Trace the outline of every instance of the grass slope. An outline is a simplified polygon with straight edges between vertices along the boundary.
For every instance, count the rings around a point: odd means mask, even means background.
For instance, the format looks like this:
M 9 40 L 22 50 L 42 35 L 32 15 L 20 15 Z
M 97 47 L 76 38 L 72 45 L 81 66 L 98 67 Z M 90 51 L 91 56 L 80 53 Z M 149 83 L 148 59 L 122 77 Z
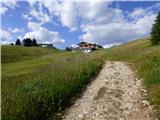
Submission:
M 118 47 L 108 49 L 95 52 L 95 54 L 100 54 L 104 56 L 107 60 L 120 61 L 125 61 L 133 63 L 135 63 L 131 66 L 138 71 L 138 75 L 144 79 L 144 85 L 145 85 L 147 90 L 148 90 L 149 95 L 149 99 L 151 102 L 153 104 L 157 110 L 157 116 L 160 120 L 160 45 L 158 46 L 151 46 L 150 43 L 149 39 L 139 39 L 131 42 L 129 42 Z
M 52 49 L 48 49 L 33 47 L 32 48 L 12 46 L 2 46 L 2 90 L 2 120 L 43 120 L 48 118 L 55 113 L 59 111 L 64 109 L 66 106 L 70 104 L 71 98 L 78 94 L 86 84 L 90 81 L 92 77 L 96 75 L 100 69 L 103 63 L 103 60 L 97 56 L 91 55 L 87 55 L 82 53 L 62 52 Z
M 32 58 L 34 58 L 49 54 L 53 53 L 58 51 L 58 50 L 54 48 L 52 49 L 50 49 L 46 48 L 42 49 L 38 47 L 29 47 L 15 46 L 11 46 L 7 45 L 5 46 L 1 46 L 1 50 L 2 54 L 1 52 L 2 62 L 1 60 L 2 64 L 4 63 L 15 62 L 24 60 Z
M 51 49 L 37 48 L 18 47 L 12 46 L 2 46 L 2 120 L 24 120 L 28 119 L 37 120 L 46 119 L 58 111 L 63 110 L 66 106 L 70 104 L 71 98 L 78 94 L 81 90 L 91 79 L 99 71 L 105 60 L 122 61 L 131 62 L 133 69 L 138 71 L 138 75 L 144 79 L 144 84 L 148 91 L 149 95 L 149 99 L 156 109 L 158 118 L 160 119 L 160 53 L 160 46 L 151 46 L 149 39 L 139 39 L 122 45 L 117 47 L 96 51 L 92 53 L 87 55 L 82 53 L 76 52 L 75 53 L 69 52 L 63 52 Z

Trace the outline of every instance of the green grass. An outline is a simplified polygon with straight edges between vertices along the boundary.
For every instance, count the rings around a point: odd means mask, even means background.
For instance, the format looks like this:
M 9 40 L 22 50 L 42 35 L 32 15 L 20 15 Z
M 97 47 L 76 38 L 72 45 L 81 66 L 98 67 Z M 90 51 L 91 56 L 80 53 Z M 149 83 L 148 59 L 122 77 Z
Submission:
M 45 48 L 42 49 L 38 47 L 23 47 L 22 49 L 22 46 L 11 46 L 7 45 L 5 46 L 6 45 L 2 46 L 1 47 L 2 54 L 1 52 L 2 61 L 1 59 L 2 64 L 5 63 L 16 62 L 32 58 L 36 58 L 41 56 L 46 55 L 57 52 L 58 51 L 57 49 L 53 49 Z
M 143 82 L 149 94 L 149 98 L 148 98 L 150 101 L 155 107 L 157 111 L 157 116 L 160 120 L 160 45 L 156 46 L 151 46 L 150 43 L 149 39 L 140 39 L 122 45 L 118 47 L 107 49 L 95 52 L 95 54 L 100 54 L 104 56 L 107 60 L 118 61 L 124 61 L 134 63 L 132 66 L 133 69 L 138 71 L 138 76 L 142 77 L 144 79 Z
M 75 52 L 64 52 L 53 49 L 38 48 L 34 47 L 30 48 L 24 47 L 6 46 L 2 46 L 2 112 L 2 120 L 26 120 L 30 119 L 35 120 L 42 120 L 50 118 L 51 115 L 54 119 L 55 113 L 56 113 L 62 110 L 66 107 L 71 104 L 71 99 L 82 91 L 82 90 L 99 71 L 101 68 L 105 60 L 120 61 L 124 61 L 132 63 L 132 69 L 138 71 L 137 75 L 143 78 L 143 82 L 149 94 L 148 98 L 155 107 L 157 111 L 157 116 L 160 120 L 160 46 L 151 46 L 149 39 L 139 39 L 122 45 L 117 47 L 96 51 L 88 55 L 83 53 Z
M 103 60 L 100 57 L 92 55 L 87 55 L 82 53 L 62 52 L 49 49 L 39 48 L 32 48 L 9 46 L 2 46 L 2 60 L 4 63 L 2 61 L 2 120 L 29 120 L 27 119 L 35 120 L 42 120 L 47 119 L 51 116 L 54 117 L 55 113 L 63 110 L 66 106 L 70 105 L 71 99 L 76 95 L 81 92 L 85 85 L 90 82 L 91 78 L 95 76 L 101 68 L 103 64 Z M 23 56 L 25 52 L 25 58 Z M 13 52 L 14 50 L 18 53 Z M 40 55 L 41 51 L 43 53 Z M 16 57 L 13 56 L 16 54 Z M 14 55 L 11 54 L 14 53 Z

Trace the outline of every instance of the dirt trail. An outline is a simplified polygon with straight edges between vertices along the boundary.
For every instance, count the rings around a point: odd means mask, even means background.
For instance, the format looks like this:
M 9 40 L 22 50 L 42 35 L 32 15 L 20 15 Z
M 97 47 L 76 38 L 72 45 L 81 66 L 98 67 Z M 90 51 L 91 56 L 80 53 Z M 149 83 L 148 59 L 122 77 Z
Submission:
M 136 78 L 133 72 L 130 68 L 128 64 L 123 62 L 106 62 L 106 63 L 97 78 L 89 85 L 81 98 L 77 100 L 73 106 L 66 111 L 66 114 L 64 120 L 156 120 L 156 119 L 153 113 L 153 109 L 146 99 L 146 90 L 143 89 L 141 84 L 141 80 Z

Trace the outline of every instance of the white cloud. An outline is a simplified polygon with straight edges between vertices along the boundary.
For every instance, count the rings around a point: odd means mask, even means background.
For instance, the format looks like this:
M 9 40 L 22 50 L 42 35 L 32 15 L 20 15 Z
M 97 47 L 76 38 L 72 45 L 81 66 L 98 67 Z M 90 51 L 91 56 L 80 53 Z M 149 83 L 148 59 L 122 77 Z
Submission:
M 147 8 L 145 8 L 149 11 L 155 11 L 160 10 L 160 2 L 157 3 Z
M 19 38 L 17 39 L 23 40 L 23 37 L 21 36 L 16 37 Z M 22 42 L 23 41 L 21 41 L 21 42 Z
M 1 7 L 0 12 L 1 15 L 5 14 L 8 9 L 8 8 L 5 7 L 0 5 L 0 9 Z
M 38 42 L 49 43 L 58 44 L 62 44 L 64 43 L 64 39 L 61 39 L 58 32 L 52 31 L 50 31 L 43 27 L 39 24 L 34 22 L 29 22 L 28 24 L 28 28 L 32 31 L 27 33 L 24 35 L 24 38 L 33 38 L 31 39 L 35 38 Z
M 51 16 L 56 16 L 58 17 L 60 22 L 61 22 L 61 25 L 67 27 L 72 31 L 77 30 L 78 21 L 77 20 L 77 13 L 76 8 L 77 10 L 76 4 L 73 2 L 67 2 L 61 1 L 61 2 L 57 0 L 49 0 L 45 1 L 39 0 L 41 4 L 43 4 L 44 7 L 48 9 L 50 17 Z M 29 0 L 30 5 L 34 6 L 33 5 L 37 2 L 30 2 Z
M 44 5 L 42 3 L 44 2 L 41 0 L 28 0 L 29 6 L 30 4 L 30 9 L 28 13 L 22 14 L 22 17 L 27 20 L 30 21 L 34 19 L 34 18 L 39 22 L 42 24 L 51 22 L 52 18 L 52 14 L 49 14 L 46 10 Z
M 6 44 L 11 43 L 12 37 L 10 32 L 0 29 L 0 34 L 1 44 Z
M 138 38 L 145 37 L 149 35 L 151 27 L 156 15 L 155 11 L 159 10 L 160 3 L 151 6 L 144 9 L 145 8 L 136 8 L 132 11 L 127 13 L 129 15 L 125 15 L 127 11 L 122 11 L 121 9 L 115 8 L 114 8 L 110 6 L 111 2 L 108 2 L 105 0 L 100 1 L 96 0 L 83 1 L 77 0 L 64 1 L 58 0 L 46 0 L 48 1 L 37 0 L 38 1 L 46 8 L 47 8 L 49 12 L 48 16 L 56 16 L 61 24 L 61 25 L 66 27 L 70 29 L 70 31 L 80 30 L 83 34 L 79 36 L 79 39 L 85 41 L 90 42 L 94 42 L 102 45 L 116 43 L 120 43 L 124 42 Z M 36 0 L 32 1 L 30 0 L 30 6 L 37 4 Z
M 92 42 L 96 42 L 96 43 L 104 45 L 106 44 L 117 43 L 126 42 L 130 40 L 133 40 L 139 38 L 145 37 L 149 35 L 152 25 L 152 24 L 154 20 L 156 15 L 149 15 L 151 16 L 146 16 L 142 18 L 139 19 L 133 23 L 129 23 L 121 21 L 119 22 L 112 22 L 107 24 L 89 25 L 83 26 L 82 30 L 86 33 L 80 36 L 81 40 L 86 41 Z
M 41 1 L 42 4 L 47 8 L 48 8 L 50 15 L 54 15 L 58 17 L 60 22 L 62 26 L 66 26 L 67 27 L 72 31 L 78 30 L 82 25 L 87 24 L 97 24 L 102 23 L 104 24 L 110 22 L 111 18 L 112 20 L 113 21 L 118 21 L 122 19 L 123 17 L 121 13 L 122 12 L 120 9 L 116 9 L 108 8 L 108 4 L 109 5 L 112 3 L 110 2 L 100 2 L 94 1 L 96 2 L 91 1 L 85 2 L 79 2 L 75 1 L 69 2 L 62 1 L 60 2 L 56 0 L 52 0 L 54 1 Z M 30 4 L 33 6 L 36 2 L 31 2 Z
M 108 15 L 108 18 L 110 13 L 106 11 L 103 11 L 104 9 L 110 2 L 105 2 L 105 4 L 102 2 L 96 2 L 90 1 L 92 0 L 85 2 L 87 1 L 79 1 L 79 2 L 75 0 L 66 1 L 54 0 L 46 0 L 48 1 L 37 0 L 33 1 L 29 0 L 28 3 L 29 1 L 30 6 L 34 7 L 33 6 L 38 3 L 37 1 L 44 7 L 48 9 L 50 17 L 51 16 L 56 16 L 58 17 L 60 22 L 61 22 L 61 25 L 67 27 L 72 31 L 78 30 L 79 28 L 79 23 L 84 22 L 93 21 L 99 17 L 101 18 L 97 20 L 97 22 L 104 21 L 107 19 L 103 17 L 104 13 L 109 13 L 105 15 Z M 38 14 L 38 13 L 32 10 L 32 16 L 39 16 L 37 15 L 33 15 L 34 12 L 34 14 Z M 40 19 L 42 17 L 36 17 Z
M 16 2 L 18 1 L 14 0 L 0 0 L 0 13 L 1 15 L 5 14 L 8 10 L 9 8 L 13 8 L 12 9 L 16 6 Z
M 27 14 L 22 14 L 22 18 L 27 19 L 25 20 L 31 21 L 33 18 Z
M 99 16 L 95 21 L 104 17 L 104 21 L 96 22 L 90 22 L 86 24 L 82 24 L 81 26 L 81 30 L 85 33 L 79 37 L 82 41 L 94 42 L 103 45 L 115 43 L 121 43 L 125 42 L 139 38 L 145 37 L 149 35 L 152 25 L 155 19 L 156 15 L 151 9 L 146 10 L 141 8 L 142 9 L 136 9 L 127 17 L 134 18 L 133 20 L 127 20 L 125 15 L 124 14 L 124 10 L 123 13 L 120 9 L 112 8 L 105 8 L 105 10 L 104 10 L 101 8 L 102 11 L 99 13 L 103 13 L 103 11 L 106 11 L 106 13 L 102 15 Z
M 29 15 L 33 17 L 39 21 L 43 24 L 44 23 L 50 22 L 52 18 L 52 17 L 48 15 L 48 14 L 44 9 L 43 5 L 40 3 L 38 3 L 38 9 L 35 9 L 37 8 L 33 6 L 30 11 L 29 14 Z
M 27 0 L 30 6 L 33 6 L 37 1 L 41 1 L 39 0 Z
M 72 31 L 74 31 L 78 29 L 77 26 L 78 28 L 78 22 L 77 17 L 78 19 L 77 9 L 75 3 L 69 3 L 65 2 L 60 5 L 62 6 L 61 9 L 58 11 L 56 11 L 57 16 L 59 16 L 59 19 L 62 25 L 62 26 L 66 26 L 67 27 Z
M 16 28 L 12 29 L 14 28 L 9 28 L 8 30 L 13 33 L 20 33 L 24 31 L 24 29 Z
M 119 9 L 117 9 L 109 8 L 108 5 L 111 5 L 107 2 L 101 2 L 97 3 L 93 2 L 89 2 L 89 3 L 82 4 L 84 3 L 79 3 L 79 6 L 78 7 L 82 9 L 78 9 L 79 18 L 81 18 L 81 22 L 82 26 L 84 24 L 103 24 L 101 23 L 105 24 L 112 21 L 117 21 L 121 19 L 122 19 L 123 16 L 120 15 L 122 15 L 121 12 L 123 12 Z
M 74 3 L 70 3 L 64 2 L 62 5 L 62 9 L 60 11 L 60 19 L 63 26 L 68 26 L 66 27 L 70 28 L 71 31 L 77 30 L 78 20 L 77 22 L 77 18 L 76 5 L 75 7 Z
M 109 18 L 111 13 L 104 8 L 109 4 L 109 2 L 105 2 L 105 4 L 102 2 L 90 2 L 92 1 L 84 2 L 69 2 L 63 1 L 59 2 L 55 0 L 56 1 L 50 1 L 42 2 L 42 3 L 49 11 L 51 15 L 55 15 L 55 16 L 59 17 L 59 21 L 60 21 L 62 25 L 67 27 L 72 31 L 78 30 L 80 26 L 80 24 L 88 22 L 99 22 L 104 21 L 106 22 Z M 108 18 L 103 16 L 106 15 L 108 16 Z M 116 10 L 115 12 L 119 13 L 117 12 L 120 12 Z
M 129 15 L 133 18 L 142 17 L 146 14 L 147 14 L 145 9 L 139 8 L 137 8 Z

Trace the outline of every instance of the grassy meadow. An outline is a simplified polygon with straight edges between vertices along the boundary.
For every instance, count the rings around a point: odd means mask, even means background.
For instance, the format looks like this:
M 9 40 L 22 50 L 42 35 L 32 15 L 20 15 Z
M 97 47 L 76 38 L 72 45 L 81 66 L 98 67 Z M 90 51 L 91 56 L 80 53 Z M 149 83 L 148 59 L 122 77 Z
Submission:
M 83 53 L 64 52 L 53 49 L 41 48 L 31 47 L 7 46 L 2 46 L 2 82 L 1 80 L 2 86 L 2 120 L 41 120 L 48 119 L 51 115 L 54 119 L 54 114 L 62 110 L 71 103 L 71 99 L 76 95 L 81 92 L 85 85 L 90 82 L 91 78 L 95 76 L 99 71 L 103 65 L 103 61 L 100 57 L 92 55 L 87 55 Z
M 50 118 L 51 115 L 54 118 L 55 113 L 61 111 L 66 107 L 70 105 L 72 99 L 82 91 L 85 87 L 99 71 L 104 63 L 105 60 L 130 62 L 132 66 L 133 70 L 137 71 L 138 76 L 144 79 L 143 82 L 149 94 L 148 98 L 155 107 L 157 111 L 157 115 L 160 120 L 160 46 L 151 46 L 149 39 L 139 39 L 113 48 L 95 51 L 90 54 L 86 54 L 79 52 L 66 52 L 53 49 L 30 47 L 2 46 L 2 100 L 2 120 L 26 120 L 30 119 L 35 120 L 42 120 Z

